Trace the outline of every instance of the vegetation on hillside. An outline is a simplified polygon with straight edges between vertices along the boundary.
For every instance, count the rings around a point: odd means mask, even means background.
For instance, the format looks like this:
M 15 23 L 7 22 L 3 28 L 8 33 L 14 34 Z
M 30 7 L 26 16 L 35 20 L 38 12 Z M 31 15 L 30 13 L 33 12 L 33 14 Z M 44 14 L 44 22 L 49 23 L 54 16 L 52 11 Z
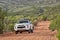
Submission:
M 58 36 L 59 40 L 60 40 L 60 14 L 57 14 L 56 18 L 55 19 L 51 21 L 50 28 L 52 31 L 57 30 L 58 32 Z
M 4 33 L 3 32 L 4 24 L 4 17 L 7 16 L 6 11 L 2 10 L 2 8 L 0 8 L 0 34 Z
M 53 18 L 53 20 L 51 20 L 51 23 L 49 28 L 53 31 L 56 30 L 58 31 L 58 35 L 57 36 L 59 39 L 60 40 L 60 12 L 59 11 L 60 11 L 60 6 L 59 6 L 55 8 L 57 11 L 55 11 L 56 14 L 54 14 L 56 16 Z M 57 8 L 57 9 L 56 8 Z M 59 9 L 58 8 L 59 8 Z

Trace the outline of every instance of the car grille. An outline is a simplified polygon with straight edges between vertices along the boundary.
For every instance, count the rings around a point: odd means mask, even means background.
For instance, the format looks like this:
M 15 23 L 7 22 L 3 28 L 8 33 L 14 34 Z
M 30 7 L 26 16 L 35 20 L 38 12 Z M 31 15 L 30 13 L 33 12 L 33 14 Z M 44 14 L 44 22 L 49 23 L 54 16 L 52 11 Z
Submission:
M 20 25 L 16 28 L 25 28 L 25 26 L 24 25 Z

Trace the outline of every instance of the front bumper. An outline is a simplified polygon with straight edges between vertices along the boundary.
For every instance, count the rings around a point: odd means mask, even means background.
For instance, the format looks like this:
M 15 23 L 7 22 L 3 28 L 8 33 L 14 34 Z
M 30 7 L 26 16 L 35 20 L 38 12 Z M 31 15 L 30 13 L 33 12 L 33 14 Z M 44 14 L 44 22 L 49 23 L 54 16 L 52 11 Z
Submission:
M 16 28 L 15 31 L 20 31 L 25 30 L 29 30 L 29 28 Z

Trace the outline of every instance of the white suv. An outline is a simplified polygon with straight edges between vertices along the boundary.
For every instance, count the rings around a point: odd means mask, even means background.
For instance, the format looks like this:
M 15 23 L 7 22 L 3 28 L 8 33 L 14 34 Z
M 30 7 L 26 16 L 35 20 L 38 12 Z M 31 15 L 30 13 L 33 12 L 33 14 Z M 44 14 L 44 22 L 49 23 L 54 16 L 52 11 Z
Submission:
M 15 24 L 14 29 L 16 34 L 18 34 L 18 32 L 22 33 L 24 31 L 28 31 L 28 33 L 33 33 L 34 26 L 33 25 L 29 20 L 20 20 L 19 22 Z

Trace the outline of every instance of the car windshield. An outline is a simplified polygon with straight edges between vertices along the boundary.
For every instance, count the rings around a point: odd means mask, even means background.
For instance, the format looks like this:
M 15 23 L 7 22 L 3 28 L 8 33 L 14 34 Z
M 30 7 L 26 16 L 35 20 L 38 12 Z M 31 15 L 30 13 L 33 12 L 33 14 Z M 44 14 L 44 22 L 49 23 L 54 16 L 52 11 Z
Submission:
M 23 21 L 19 21 L 19 23 L 28 23 L 28 20 L 21 20 Z

